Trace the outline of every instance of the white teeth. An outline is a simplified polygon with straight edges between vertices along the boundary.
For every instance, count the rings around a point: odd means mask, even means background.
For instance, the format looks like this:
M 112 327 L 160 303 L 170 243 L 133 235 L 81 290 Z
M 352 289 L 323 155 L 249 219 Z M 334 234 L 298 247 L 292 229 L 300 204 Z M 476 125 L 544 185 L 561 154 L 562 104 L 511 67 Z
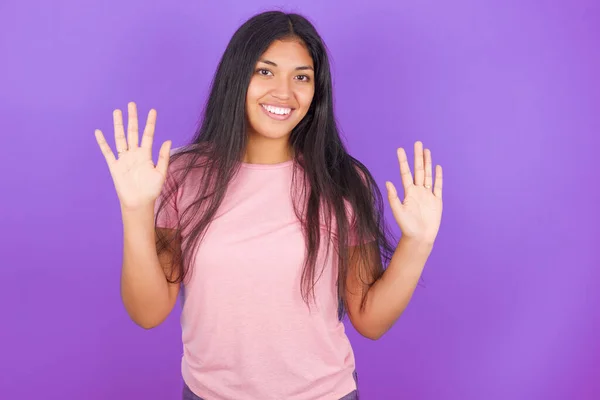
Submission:
M 291 112 L 291 108 L 283 108 L 275 107 L 267 105 L 262 105 L 263 107 L 264 108 L 271 113 L 277 114 L 280 115 L 286 115 L 290 113 Z

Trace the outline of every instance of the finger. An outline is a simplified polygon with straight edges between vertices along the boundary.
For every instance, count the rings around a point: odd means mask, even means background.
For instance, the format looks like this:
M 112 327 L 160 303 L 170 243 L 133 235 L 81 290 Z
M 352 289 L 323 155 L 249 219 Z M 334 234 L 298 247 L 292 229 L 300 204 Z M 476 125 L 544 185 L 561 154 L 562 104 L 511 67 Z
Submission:
M 121 110 L 118 109 L 113 112 L 114 129 L 116 148 L 118 154 L 122 153 L 128 149 L 127 142 L 125 137 L 123 123 L 122 114 Z
M 398 193 L 395 187 L 391 182 L 387 181 L 385 184 L 387 189 L 388 195 L 388 199 L 392 208 L 393 209 L 402 204 L 402 200 L 399 198 Z
M 148 115 L 144 131 L 141 142 L 141 148 L 151 149 L 152 147 L 156 122 L 156 110 L 151 109 Z
M 414 147 L 414 170 L 415 168 L 414 177 L 414 184 L 417 186 L 422 186 L 424 183 L 424 162 L 423 149 L 423 145 L 421 141 L 416 141 Z
M 425 187 L 429 189 L 431 188 L 433 184 L 432 167 L 432 158 L 430 149 L 426 149 L 425 148 L 424 153 L 425 172 L 424 183 Z
M 438 165 L 436 166 L 435 177 L 435 184 L 433 190 L 433 192 L 436 197 L 442 198 L 443 176 L 442 166 Z
M 130 102 L 128 105 L 128 119 L 127 138 L 129 149 L 138 148 L 138 123 L 137 108 L 135 102 Z
M 413 185 L 413 181 L 407 157 L 405 150 L 403 148 L 399 148 L 397 151 L 401 177 L 401 179 L 405 193 L 408 188 Z
M 395 215 L 399 215 L 403 210 L 402 205 L 403 207 L 402 200 L 398 197 L 398 193 L 395 187 L 391 182 L 387 181 L 386 186 L 388 194 L 388 200 L 392 211 Z
M 100 130 L 96 129 L 95 134 L 96 139 L 101 151 L 104 156 L 106 161 L 110 168 L 116 160 L 115 156 Z
M 156 165 L 156 169 L 160 171 L 165 177 L 167 173 L 170 156 L 171 141 L 165 141 L 162 145 L 159 151 L 158 160 Z

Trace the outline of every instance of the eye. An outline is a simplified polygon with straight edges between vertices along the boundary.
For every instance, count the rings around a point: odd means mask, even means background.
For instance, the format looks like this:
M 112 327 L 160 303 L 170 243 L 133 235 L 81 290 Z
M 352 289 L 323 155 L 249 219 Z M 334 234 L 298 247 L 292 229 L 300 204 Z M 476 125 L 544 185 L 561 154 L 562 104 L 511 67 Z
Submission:
M 306 75 L 298 75 L 296 78 L 301 81 L 304 82 L 308 82 L 310 81 L 310 77 Z
M 264 69 L 260 68 L 262 69 L 257 69 L 256 73 L 257 72 L 260 75 L 265 76 L 269 76 L 270 73 L 272 75 L 271 71 L 267 70 L 268 69 Z

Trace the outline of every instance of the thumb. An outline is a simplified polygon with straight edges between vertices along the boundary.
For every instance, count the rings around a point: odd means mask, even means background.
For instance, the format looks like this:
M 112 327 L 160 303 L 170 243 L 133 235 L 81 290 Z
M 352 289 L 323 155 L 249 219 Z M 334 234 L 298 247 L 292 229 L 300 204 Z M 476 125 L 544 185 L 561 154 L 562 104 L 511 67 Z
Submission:
M 388 198 L 390 205 L 391 210 L 395 220 L 398 225 L 402 230 L 402 222 L 404 218 L 405 214 L 405 209 L 403 205 L 402 201 L 398 196 L 397 190 L 394 185 L 390 182 L 386 182 L 386 187 L 388 191 Z
M 388 200 L 390 201 L 390 205 L 396 202 L 400 202 L 397 191 L 393 183 L 392 183 L 388 181 L 387 180 L 385 184 L 387 189 L 388 195 Z
M 393 213 L 396 218 L 404 211 L 403 206 L 402 200 L 398 197 L 398 193 L 395 187 L 391 182 L 387 181 L 386 186 L 388 194 L 388 199 L 391 209 Z
M 161 172 L 163 176 L 166 176 L 170 157 L 170 151 L 172 142 L 170 140 L 163 143 L 159 151 L 158 161 L 155 168 Z

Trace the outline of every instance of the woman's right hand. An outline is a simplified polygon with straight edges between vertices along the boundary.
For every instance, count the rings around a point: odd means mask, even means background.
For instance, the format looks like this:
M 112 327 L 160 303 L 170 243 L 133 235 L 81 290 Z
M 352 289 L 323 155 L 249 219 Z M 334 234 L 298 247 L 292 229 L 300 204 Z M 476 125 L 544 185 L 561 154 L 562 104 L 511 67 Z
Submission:
M 138 122 L 136 104 L 131 101 L 128 105 L 128 117 L 127 138 L 125 137 L 122 114 L 118 109 L 113 112 L 115 139 L 118 158 L 115 156 L 100 130 L 95 130 L 96 139 L 108 165 L 122 209 L 135 210 L 153 205 L 160 194 L 166 178 L 170 154 L 171 141 L 164 142 L 160 148 L 158 161 L 155 167 L 152 158 L 152 148 L 156 119 L 156 110 L 150 110 L 144 130 L 140 145 L 138 145 Z

